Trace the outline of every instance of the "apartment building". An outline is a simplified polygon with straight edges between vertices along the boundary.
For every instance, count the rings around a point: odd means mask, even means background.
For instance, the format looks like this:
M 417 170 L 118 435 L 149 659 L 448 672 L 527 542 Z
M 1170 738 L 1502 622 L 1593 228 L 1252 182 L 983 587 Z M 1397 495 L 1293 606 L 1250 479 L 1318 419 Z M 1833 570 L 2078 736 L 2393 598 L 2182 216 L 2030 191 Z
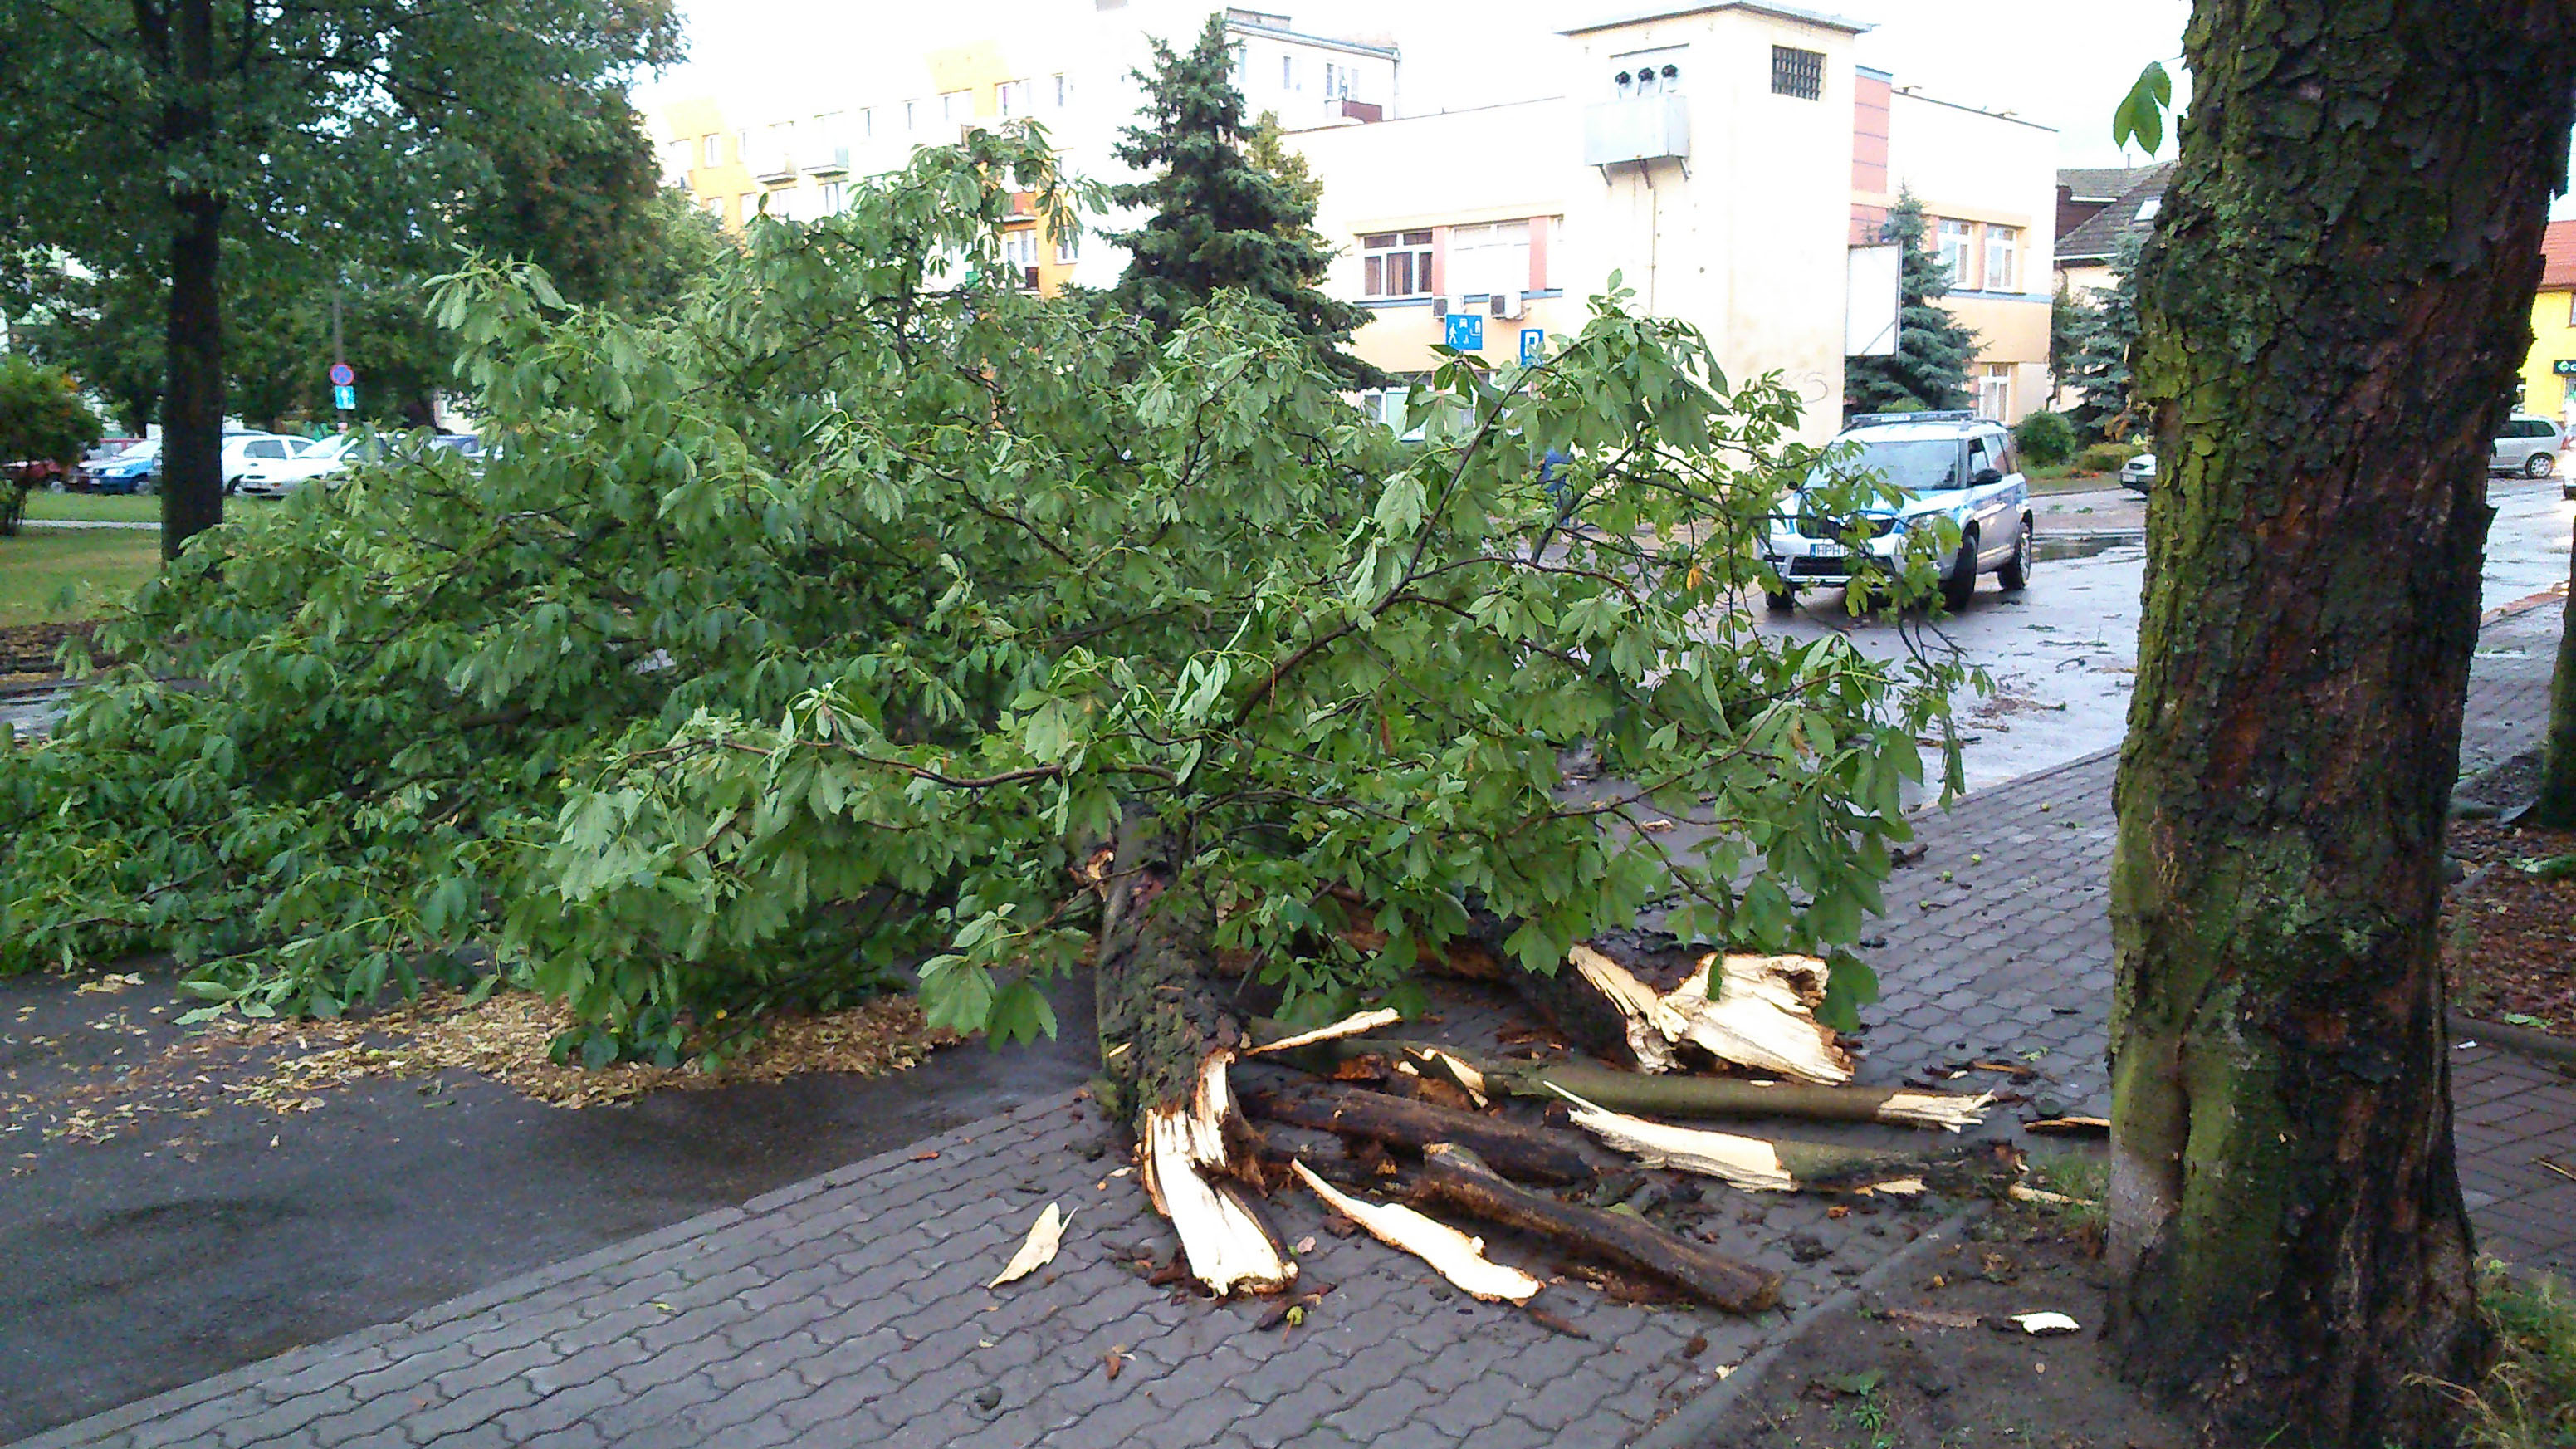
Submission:
M 2543 237 L 2543 274 L 2532 305 L 2531 324 L 2534 339 L 2522 370 L 2519 405 L 2523 410 L 2559 420 L 2567 426 L 2576 427 L 2576 220 L 2550 222 Z
M 1805 401 L 1811 437 L 1830 436 L 1840 419 L 1846 332 L 1893 331 L 1893 273 L 1879 298 L 1851 260 L 1903 185 L 1924 199 L 1956 278 L 1952 305 L 1980 334 L 1978 404 L 1997 418 L 2014 419 L 2044 399 L 2054 180 L 2047 129 L 1917 94 L 1853 62 L 1857 23 L 1767 0 L 1683 0 L 1560 30 L 1478 38 L 1547 56 L 1548 96 L 1408 95 L 1391 36 L 1318 33 L 1285 12 L 1224 10 L 1236 82 L 1254 113 L 1273 112 L 1323 185 L 1316 226 L 1338 253 L 1325 288 L 1370 312 L 1354 350 L 1397 376 L 1422 375 L 1447 345 L 1503 362 L 1537 355 L 1584 324 L 1589 298 L 1618 281 L 1637 310 L 1697 324 L 1731 378 L 1780 372 Z M 1211 7 L 1177 0 L 962 0 L 892 26 L 864 63 L 754 104 L 739 98 L 668 107 L 659 115 L 668 173 L 731 227 L 759 213 L 807 218 L 838 208 L 851 179 L 896 168 L 915 145 L 950 142 L 965 128 L 1027 118 L 1043 126 L 1071 170 L 1103 180 L 1125 179 L 1111 149 L 1143 101 L 1131 73 L 1149 61 L 1148 35 L 1189 42 Z M 1114 284 L 1126 258 L 1098 239 L 1051 238 L 1030 217 L 1012 223 L 1005 250 L 1033 287 Z

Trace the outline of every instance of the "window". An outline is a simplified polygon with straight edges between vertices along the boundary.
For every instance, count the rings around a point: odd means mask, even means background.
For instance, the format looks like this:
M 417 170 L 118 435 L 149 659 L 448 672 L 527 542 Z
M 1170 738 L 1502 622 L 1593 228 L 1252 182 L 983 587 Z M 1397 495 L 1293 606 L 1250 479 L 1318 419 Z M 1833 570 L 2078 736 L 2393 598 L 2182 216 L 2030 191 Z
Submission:
M 908 134 L 916 130 L 916 101 L 907 100 L 903 104 L 903 123 L 904 131 Z
M 750 130 L 745 129 L 734 132 L 734 157 L 737 165 L 747 164 L 750 152 Z
M 1972 227 L 1968 222 L 1944 219 L 1937 222 L 1938 254 L 1952 285 L 1964 288 L 1970 286 L 1969 267 L 1971 256 Z
M 1428 230 L 1370 235 L 1361 238 L 1363 257 L 1363 297 L 1402 297 L 1428 294 L 1432 285 L 1432 233 Z
M 1052 76 L 1054 107 L 1060 111 L 1069 105 L 1071 92 L 1067 76 L 1061 73 Z
M 822 216 L 837 215 L 843 208 L 846 191 L 844 182 L 832 181 L 821 184 L 817 202 L 817 214 Z
M 1024 79 L 999 83 L 996 88 L 997 114 L 1005 118 L 1027 115 L 1031 108 L 1030 83 Z
M 703 139 L 703 166 L 712 167 L 719 164 L 719 136 L 709 133 Z
M 1822 53 L 1775 45 L 1772 49 L 1772 93 L 1801 99 L 1820 100 L 1823 93 L 1824 57 Z
M 1010 280 L 1016 285 L 1035 286 L 1038 263 L 1038 237 L 1034 228 L 1023 228 L 1006 232 L 1003 238 L 1003 256 L 1010 270 Z
M 1490 294 L 1523 290 L 1528 287 L 1530 242 L 1528 221 L 1514 221 L 1450 228 L 1448 240 L 1448 291 L 1463 295 Z
M 1237 41 L 1231 47 L 1230 79 L 1238 89 L 1242 88 L 1248 78 L 1248 48 L 1244 42 Z
M 972 119 L 971 91 L 959 90 L 941 93 L 939 97 L 940 107 L 940 119 L 944 122 L 958 122 Z
M 858 113 L 856 136 L 861 142 L 873 138 L 873 108 L 861 108 Z
M 1073 264 L 1079 260 L 1079 232 L 1068 230 L 1055 238 L 1053 250 L 1055 263 L 1060 266 Z
M 2145 199 L 2138 207 L 2134 217 L 2137 222 L 2145 222 L 2153 220 L 2161 210 L 2161 195 Z
M 1985 270 L 1983 290 L 2006 292 L 2017 290 L 2018 228 L 1990 225 L 1985 228 Z
M 724 205 L 722 197 L 709 197 L 704 200 L 703 205 L 706 211 L 721 223 L 724 211 Z
M 739 195 L 737 199 L 739 216 L 742 224 L 746 225 L 758 214 L 759 204 L 759 192 L 747 192 Z
M 1982 416 L 1998 420 L 2008 417 L 2011 399 L 2011 383 L 2012 365 L 2008 363 L 1981 363 L 1978 380 L 1978 412 Z M 1978 465 L 1972 463 L 1971 477 Z

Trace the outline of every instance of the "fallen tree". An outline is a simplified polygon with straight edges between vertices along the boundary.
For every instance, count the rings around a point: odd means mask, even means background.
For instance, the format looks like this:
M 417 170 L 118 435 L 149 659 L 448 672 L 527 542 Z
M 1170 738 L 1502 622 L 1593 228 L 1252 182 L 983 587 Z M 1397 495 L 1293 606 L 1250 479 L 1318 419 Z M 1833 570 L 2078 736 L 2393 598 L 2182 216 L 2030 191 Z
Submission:
M 588 1062 L 713 1054 L 762 1013 L 910 984 L 934 1025 L 1010 1041 L 1053 1031 L 1045 979 L 1096 962 L 1107 1069 L 1203 1282 L 1243 1290 L 1286 1279 L 1250 1198 L 1229 1075 L 1242 1044 L 1206 978 L 1233 961 L 1298 1004 L 1384 1001 L 1485 912 L 1513 924 L 1488 949 L 1511 972 L 1555 974 L 1571 949 L 1660 906 L 1699 953 L 1756 960 L 1809 1024 L 1779 1055 L 1827 1076 L 1869 976 L 1850 952 L 1908 824 L 1900 806 L 1962 674 L 1940 659 L 1765 637 L 1737 605 L 1770 581 L 1760 544 L 1783 484 L 1805 480 L 1810 511 L 1852 513 L 1889 495 L 1800 443 L 1797 399 L 1777 378 L 1724 379 L 1697 333 L 1606 297 L 1550 357 L 1503 371 L 1457 359 L 1421 387 L 1418 446 L 1348 405 L 1273 308 L 1226 293 L 1167 333 L 1007 284 L 1002 234 L 1027 197 L 1067 235 L 1079 200 L 1031 138 L 1005 131 L 918 153 L 903 175 L 854 183 L 846 212 L 809 225 L 761 221 L 670 319 L 639 321 L 563 308 L 536 274 L 476 263 L 439 290 L 494 450 L 477 476 L 438 454 L 380 465 L 203 536 L 100 637 L 128 663 L 91 681 L 49 742 L 0 777 L 0 970 L 171 950 L 215 1009 L 333 1013 L 477 959 L 569 1004 L 578 1022 L 557 1048 Z M 1928 598 L 1946 544 L 1919 530 L 1896 571 L 1857 593 Z M 1721 822 L 1690 855 L 1637 826 L 1689 807 Z M 1587 743 L 1610 784 L 1575 799 L 1559 761 Z

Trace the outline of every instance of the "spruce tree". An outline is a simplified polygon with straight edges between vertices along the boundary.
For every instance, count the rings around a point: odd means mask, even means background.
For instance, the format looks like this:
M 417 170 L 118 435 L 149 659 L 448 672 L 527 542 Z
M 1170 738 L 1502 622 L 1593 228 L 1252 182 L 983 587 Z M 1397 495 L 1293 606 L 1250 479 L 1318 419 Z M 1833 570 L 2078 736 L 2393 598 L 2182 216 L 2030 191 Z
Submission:
M 1155 40 L 1152 73 L 1137 72 L 1149 96 L 1140 124 L 1128 128 L 1114 154 L 1147 178 L 1110 189 L 1114 204 L 1150 212 L 1141 228 L 1106 235 L 1130 253 L 1130 264 L 1109 299 L 1163 331 L 1222 288 L 1240 289 L 1278 304 L 1333 376 L 1354 388 L 1386 385 L 1386 375 L 1343 350 L 1368 313 L 1316 290 L 1333 253 L 1313 227 L 1315 186 L 1301 168 L 1265 167 L 1254 153 L 1257 128 L 1229 76 L 1231 62 L 1222 16 L 1211 15 L 1196 44 L 1184 55 Z M 1273 156 L 1290 155 L 1271 140 Z
M 2114 284 L 2085 299 L 2075 330 L 2073 352 L 2061 376 L 2064 384 L 2075 389 L 2080 399 L 2068 412 L 2086 441 L 2123 437 L 2132 425 L 2130 352 L 2140 333 L 2136 282 L 2142 237 L 2131 235 L 2120 240 L 2112 269 Z
M 1967 376 L 1977 348 L 1977 336 L 1937 303 L 1951 288 L 1947 266 L 1924 245 L 1926 225 L 1920 201 L 1905 190 L 1881 227 L 1881 241 L 1898 243 L 1902 249 L 1898 351 L 1891 357 L 1851 357 L 1846 364 L 1846 408 L 1855 413 L 1963 409 L 1972 405 Z

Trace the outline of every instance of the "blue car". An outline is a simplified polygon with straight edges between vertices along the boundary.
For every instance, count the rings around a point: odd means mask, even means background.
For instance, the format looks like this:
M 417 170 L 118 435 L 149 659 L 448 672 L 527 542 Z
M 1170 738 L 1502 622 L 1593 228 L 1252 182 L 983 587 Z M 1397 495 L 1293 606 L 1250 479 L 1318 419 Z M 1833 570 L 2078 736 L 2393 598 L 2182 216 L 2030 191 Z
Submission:
M 157 488 L 160 466 L 160 440 L 153 439 L 140 442 L 102 463 L 91 465 L 87 471 L 94 490 L 103 494 L 132 494 L 153 491 Z

